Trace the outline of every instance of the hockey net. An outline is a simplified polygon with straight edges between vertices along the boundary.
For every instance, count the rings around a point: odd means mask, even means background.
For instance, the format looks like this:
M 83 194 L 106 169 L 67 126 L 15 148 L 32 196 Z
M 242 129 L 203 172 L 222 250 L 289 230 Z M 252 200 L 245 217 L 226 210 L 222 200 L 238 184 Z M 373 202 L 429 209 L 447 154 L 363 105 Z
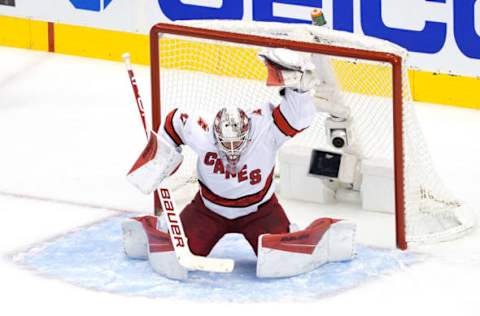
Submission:
M 432 242 L 454 239 L 464 234 L 475 225 L 474 215 L 464 204 L 456 199 L 442 183 L 434 169 L 430 155 L 414 111 L 405 61 L 407 56 L 403 49 L 385 41 L 310 25 L 288 25 L 275 23 L 210 21 L 196 21 L 191 24 L 158 24 L 151 29 L 152 115 L 154 129 L 159 129 L 162 119 L 173 108 L 180 107 L 192 112 L 214 113 L 222 106 L 254 107 L 267 102 L 275 103 L 279 101 L 278 88 L 266 87 L 267 70 L 256 54 L 267 47 L 282 47 L 327 56 L 333 70 L 343 102 L 351 109 L 354 136 L 364 158 L 382 159 L 390 163 L 395 172 L 395 206 L 397 246 L 405 250 L 408 242 Z M 318 112 L 312 126 L 286 144 L 325 148 L 330 146 L 325 130 L 324 124 L 327 114 Z M 185 162 L 168 184 L 175 188 L 195 180 L 196 156 L 188 149 L 184 149 Z

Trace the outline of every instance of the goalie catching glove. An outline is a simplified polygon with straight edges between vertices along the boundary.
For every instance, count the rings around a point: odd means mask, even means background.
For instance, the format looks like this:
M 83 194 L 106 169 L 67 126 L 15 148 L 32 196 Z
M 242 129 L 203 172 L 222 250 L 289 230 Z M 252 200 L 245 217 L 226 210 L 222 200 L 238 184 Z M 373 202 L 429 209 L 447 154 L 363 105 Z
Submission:
M 171 145 L 152 131 L 151 131 L 148 143 L 143 151 L 127 175 L 127 180 L 145 194 L 149 194 L 158 188 L 163 180 L 175 172 L 179 167 L 183 160 L 182 154 L 178 152 L 175 147 Z
M 259 57 L 263 60 L 268 69 L 268 73 L 267 86 L 281 86 L 301 92 L 307 92 L 314 88 L 317 82 L 314 72 L 315 67 L 311 60 L 311 54 L 301 53 L 286 49 L 278 48 L 265 50 L 259 53 Z

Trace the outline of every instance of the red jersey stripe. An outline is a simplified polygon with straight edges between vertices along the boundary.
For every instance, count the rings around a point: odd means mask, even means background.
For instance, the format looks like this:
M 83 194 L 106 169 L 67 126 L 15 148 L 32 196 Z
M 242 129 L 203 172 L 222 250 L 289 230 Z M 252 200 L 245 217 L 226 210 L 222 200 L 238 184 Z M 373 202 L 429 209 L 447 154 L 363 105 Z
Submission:
M 273 173 L 274 175 L 273 168 L 266 181 L 264 188 L 258 192 L 241 197 L 232 199 L 228 199 L 217 195 L 201 182 L 199 181 L 201 188 L 201 192 L 203 197 L 209 201 L 215 204 L 226 207 L 239 208 L 243 208 L 261 202 L 269 190 L 273 181 Z
M 304 130 L 298 130 L 291 126 L 280 110 L 280 106 L 276 106 L 278 107 L 275 107 L 272 113 L 273 119 L 275 124 L 280 131 L 285 135 L 291 137 L 295 136 L 295 135 Z
M 180 137 L 175 130 L 173 123 L 173 118 L 178 108 L 176 108 L 169 113 L 166 118 L 164 128 L 166 132 L 169 136 L 175 143 L 178 147 L 179 146 L 184 144 Z

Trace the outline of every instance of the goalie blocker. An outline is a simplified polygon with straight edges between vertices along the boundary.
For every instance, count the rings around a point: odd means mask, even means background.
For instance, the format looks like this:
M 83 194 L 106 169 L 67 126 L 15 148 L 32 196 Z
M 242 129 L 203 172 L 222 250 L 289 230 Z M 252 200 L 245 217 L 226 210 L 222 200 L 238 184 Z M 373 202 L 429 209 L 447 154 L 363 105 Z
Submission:
M 159 187 L 162 181 L 176 171 L 180 166 L 183 160 L 183 156 L 175 148 L 162 138 L 152 131 L 151 131 L 147 145 L 127 175 L 127 180 L 145 194 L 149 194 Z

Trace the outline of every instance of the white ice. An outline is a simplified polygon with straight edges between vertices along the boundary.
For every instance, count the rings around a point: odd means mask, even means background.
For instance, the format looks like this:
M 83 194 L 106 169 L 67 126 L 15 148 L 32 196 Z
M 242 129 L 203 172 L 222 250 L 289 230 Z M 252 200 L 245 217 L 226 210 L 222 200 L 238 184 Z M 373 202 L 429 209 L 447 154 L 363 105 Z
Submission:
M 0 249 L 2 257 L 0 263 L 1 315 L 41 314 L 62 315 L 172 313 L 180 309 L 191 314 L 201 313 L 218 314 L 272 313 L 287 314 L 304 312 L 330 314 L 404 315 L 408 313 L 436 315 L 477 315 L 480 309 L 478 286 L 480 282 L 480 236 L 478 232 L 462 240 L 422 248 L 430 256 L 423 262 L 383 276 L 347 291 L 306 303 L 277 302 L 230 305 L 192 301 L 183 301 L 114 294 L 85 288 L 44 276 L 11 261 L 17 254 L 69 232 L 76 232 L 113 216 L 126 216 L 125 211 L 144 213 L 151 211 L 152 199 L 139 194 L 123 177 L 145 142 L 123 64 L 8 48 L 0 48 Z M 480 152 L 480 111 L 419 104 L 417 109 L 437 170 L 455 194 L 475 207 L 480 208 L 480 196 L 478 187 Z M 282 200 L 292 219 L 302 225 L 324 214 L 318 205 Z M 148 68 L 136 66 L 136 71 L 144 98 L 148 104 L 149 89 Z M 371 221 L 370 215 L 359 215 L 358 221 Z M 377 234 L 388 234 L 388 228 Z

